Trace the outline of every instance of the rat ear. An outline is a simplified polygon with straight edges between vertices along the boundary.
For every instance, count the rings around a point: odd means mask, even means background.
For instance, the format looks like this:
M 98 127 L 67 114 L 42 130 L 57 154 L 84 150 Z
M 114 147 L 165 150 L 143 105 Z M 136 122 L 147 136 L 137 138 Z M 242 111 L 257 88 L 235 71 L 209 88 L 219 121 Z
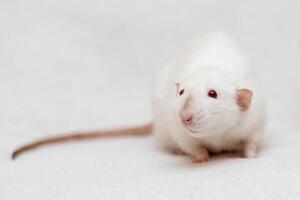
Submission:
M 238 91 L 237 89 L 236 96 L 237 103 L 240 107 L 242 112 L 243 111 L 247 111 L 249 108 L 251 104 L 253 93 L 251 90 L 247 89 L 239 89 Z

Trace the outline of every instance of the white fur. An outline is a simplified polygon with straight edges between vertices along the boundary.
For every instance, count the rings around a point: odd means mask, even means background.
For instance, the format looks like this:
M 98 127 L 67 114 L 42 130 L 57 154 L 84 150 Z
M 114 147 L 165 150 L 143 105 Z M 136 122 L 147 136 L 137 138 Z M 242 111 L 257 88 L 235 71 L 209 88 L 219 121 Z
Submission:
M 207 150 L 214 152 L 237 150 L 244 150 L 247 157 L 254 157 L 256 153 L 256 149 L 261 140 L 261 137 L 264 131 L 265 117 L 265 105 L 262 91 L 253 71 L 240 51 L 235 44 L 225 33 L 217 32 L 212 32 L 195 39 L 180 47 L 175 54 L 161 71 L 158 77 L 155 89 L 154 98 L 154 120 L 155 132 L 159 140 L 165 146 L 172 149 L 179 149 L 201 160 L 208 160 L 208 155 Z M 197 115 L 197 132 L 193 133 L 187 130 L 182 124 L 179 115 L 180 112 L 186 104 L 188 97 L 189 101 L 188 109 Z M 253 93 L 252 102 L 248 111 L 241 111 L 236 101 L 236 91 L 243 88 L 250 89 Z M 207 92 L 211 89 L 217 90 L 219 96 L 216 100 L 207 96 Z M 179 96 L 177 92 L 176 83 L 179 83 L 179 90 L 184 88 L 185 92 L 183 96 Z

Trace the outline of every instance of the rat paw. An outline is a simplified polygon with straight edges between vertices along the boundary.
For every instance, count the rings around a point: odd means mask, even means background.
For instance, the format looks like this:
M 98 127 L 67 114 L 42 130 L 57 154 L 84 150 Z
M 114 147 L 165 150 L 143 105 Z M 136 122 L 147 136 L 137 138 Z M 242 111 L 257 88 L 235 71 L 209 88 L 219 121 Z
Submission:
M 187 155 L 184 151 L 178 148 L 174 149 L 172 149 L 171 152 L 173 155 L 179 155 L 177 156 L 183 155 Z
M 196 164 L 203 163 L 209 161 L 209 158 L 204 158 L 206 159 L 195 159 L 191 161 Z
M 247 158 L 255 158 L 257 157 L 256 144 L 255 146 L 254 142 L 250 141 L 245 141 L 244 144 L 244 157 Z
M 245 158 L 256 158 L 257 157 L 257 153 L 252 151 L 247 151 L 249 152 L 245 152 L 244 155 Z
M 199 147 L 198 146 L 197 151 L 195 155 L 195 160 L 194 158 L 193 163 L 201 163 L 206 162 L 208 161 L 210 157 L 208 152 L 206 148 L 202 147 Z

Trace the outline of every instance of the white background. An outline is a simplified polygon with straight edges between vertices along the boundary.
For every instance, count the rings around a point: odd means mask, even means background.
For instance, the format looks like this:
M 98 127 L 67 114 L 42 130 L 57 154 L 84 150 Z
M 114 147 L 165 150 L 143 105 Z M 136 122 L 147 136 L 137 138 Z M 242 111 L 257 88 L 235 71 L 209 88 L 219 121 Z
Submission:
M 191 0 L 187 1 L 159 0 L 144 1 L 138 0 L 98 0 L 72 1 L 62 0 L 42 1 L 38 0 L 16 1 L 0 0 L 0 199 L 183 199 L 290 199 L 300 199 L 300 80 L 300 0 L 255 0 L 249 1 L 227 0 Z M 107 139 L 48 147 L 27 154 L 13 162 L 9 159 L 11 151 L 18 146 L 38 137 L 72 131 L 119 127 L 147 122 L 152 119 L 150 100 L 154 76 L 177 44 L 209 30 L 225 30 L 236 38 L 258 72 L 264 84 L 269 103 L 269 120 L 267 134 L 267 144 L 259 158 L 252 160 L 230 157 L 222 158 L 218 157 L 207 163 L 199 165 L 192 164 L 189 158 L 171 156 L 156 150 L 152 143 L 151 137 Z

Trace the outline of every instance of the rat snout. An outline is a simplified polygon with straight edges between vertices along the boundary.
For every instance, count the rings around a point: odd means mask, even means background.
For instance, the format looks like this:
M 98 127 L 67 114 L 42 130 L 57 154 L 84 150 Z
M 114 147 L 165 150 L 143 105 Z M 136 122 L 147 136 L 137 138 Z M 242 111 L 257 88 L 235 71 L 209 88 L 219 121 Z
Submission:
M 192 124 L 194 120 L 192 119 L 194 118 L 192 113 L 188 111 L 184 111 L 184 110 L 180 113 L 180 117 L 183 124 L 187 126 Z

